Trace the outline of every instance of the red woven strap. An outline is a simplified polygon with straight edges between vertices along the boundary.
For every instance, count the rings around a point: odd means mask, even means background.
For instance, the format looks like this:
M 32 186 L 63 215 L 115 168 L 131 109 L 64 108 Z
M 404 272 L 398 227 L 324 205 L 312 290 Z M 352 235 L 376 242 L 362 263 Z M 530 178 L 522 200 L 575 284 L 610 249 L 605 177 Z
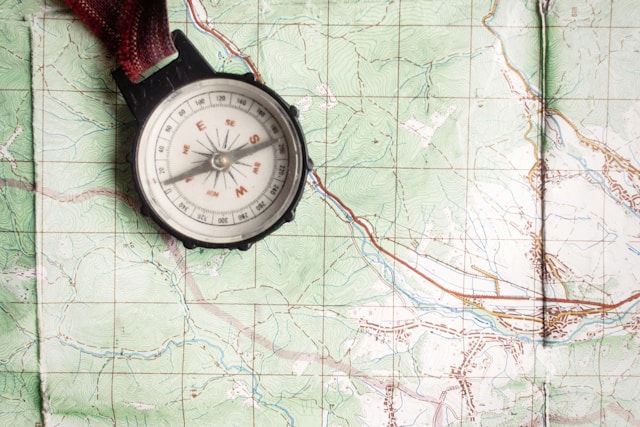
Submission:
M 134 82 L 138 80 L 141 74 L 161 61 L 176 52 L 171 36 L 167 15 L 166 0 L 64 0 L 71 8 L 107 46 L 116 56 L 120 65 L 129 79 Z

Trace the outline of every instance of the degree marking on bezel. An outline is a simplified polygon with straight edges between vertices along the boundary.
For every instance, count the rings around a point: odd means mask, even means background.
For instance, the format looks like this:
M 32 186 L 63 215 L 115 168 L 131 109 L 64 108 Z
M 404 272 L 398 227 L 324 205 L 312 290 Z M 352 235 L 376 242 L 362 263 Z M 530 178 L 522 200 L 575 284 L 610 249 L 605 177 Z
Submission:
M 174 101 L 177 106 L 169 115 L 162 114 L 155 122 L 151 141 L 144 145 L 144 154 L 153 156 L 138 167 L 146 173 L 140 176 L 141 190 L 153 201 L 160 193 L 169 203 L 154 204 L 151 208 L 161 221 L 166 215 L 165 227 L 197 243 L 207 244 L 222 244 L 246 241 L 268 230 L 285 215 L 299 192 L 301 175 L 304 170 L 304 162 L 299 153 L 304 154 L 304 147 L 298 148 L 291 145 L 301 141 L 299 129 L 286 114 L 286 110 L 277 98 L 258 87 L 254 89 L 230 78 L 232 89 L 223 91 L 216 85 L 201 85 L 196 96 L 173 97 L 166 102 Z M 285 138 L 284 152 L 276 146 L 270 147 L 269 164 L 267 168 L 263 165 L 261 171 L 269 174 L 260 179 L 265 185 L 260 185 L 251 200 L 237 209 L 221 211 L 198 204 L 192 193 L 182 198 L 179 182 L 168 186 L 159 185 L 155 190 L 148 179 L 158 181 L 149 174 L 157 175 L 156 160 L 163 160 L 176 166 L 171 152 L 176 152 L 177 145 L 163 154 L 156 151 L 160 143 L 174 144 L 178 130 L 174 127 L 167 135 L 162 132 L 167 123 L 176 124 L 175 116 L 184 104 L 191 113 L 180 117 L 186 121 L 191 114 L 199 114 L 205 109 L 227 106 L 247 114 L 266 134 L 265 138 Z M 241 186 L 248 175 L 252 176 L 253 159 L 249 158 L 246 162 L 237 162 L 227 185 L 234 179 Z M 253 221 L 265 212 L 270 212 L 269 219 L 259 221 L 254 225 L 242 227 L 229 232 L 215 232 L 222 226 Z M 186 210 L 192 223 L 182 221 L 170 212 L 175 208 L 182 216 Z M 244 138 L 238 133 L 235 141 L 227 139 L 227 148 L 231 148 Z M 213 134 L 207 131 L 205 138 L 197 147 L 205 146 L 210 138 L 215 141 Z M 214 96 L 221 93 L 228 94 L 223 102 L 214 102 Z M 246 102 L 233 105 L 231 95 Z M 284 174 L 277 175 L 281 165 L 287 169 Z M 247 88 L 247 94 L 241 96 L 237 91 Z M 177 205 L 182 201 L 187 208 L 180 209 Z M 178 190 L 168 197 L 172 188 Z M 201 99 L 208 99 L 209 105 L 205 104 Z M 271 188 L 277 189 L 272 197 Z M 195 226 L 196 222 L 208 227 Z M 215 219 L 227 219 L 227 223 Z
M 264 198 L 271 204 L 273 203 L 282 189 L 282 185 L 278 186 L 278 190 L 273 198 L 268 197 L 268 192 L 273 187 L 270 183 L 276 180 L 284 184 L 284 179 L 279 179 L 275 173 L 278 161 L 288 160 L 288 158 L 282 158 L 278 157 L 273 159 L 276 161 L 262 191 L 257 196 L 246 203 L 240 210 L 244 214 L 233 215 L 233 211 L 222 211 L 232 215 L 234 224 L 256 217 L 267 209 L 254 209 L 255 206 L 265 206 Z M 265 110 L 263 106 L 252 100 L 248 107 L 239 102 L 235 105 L 230 105 L 230 107 L 246 113 L 261 125 L 262 130 L 268 134 L 272 133 L 273 127 L 279 125 L 276 119 L 269 113 L 265 111 L 263 116 L 267 117 L 262 122 L 260 112 Z M 197 221 L 202 222 L 198 217 L 198 210 L 214 212 L 221 212 L 207 208 L 195 203 L 178 188 L 176 188 L 178 193 L 181 195 L 181 200 L 176 199 L 174 200 L 169 199 L 182 213 Z M 217 147 L 213 139 L 209 136 L 208 132 L 204 132 L 206 138 L 211 145 L 211 149 L 196 138 L 196 142 L 202 147 L 214 154 L 211 150 L 217 150 L 220 148 L 224 150 L 232 150 L 241 134 L 239 131 L 230 143 L 229 138 L 231 133 L 230 129 L 226 129 L 224 137 L 220 137 L 220 127 L 216 127 L 216 136 L 221 147 Z M 226 179 L 228 174 L 235 186 L 237 195 L 239 188 L 243 189 L 242 196 L 246 190 L 239 182 L 239 178 L 236 178 L 234 172 L 239 174 L 246 179 L 247 175 L 234 164 L 226 174 L 222 174 L 218 171 L 212 170 L 205 178 L 206 182 L 210 175 L 215 172 L 216 176 L 214 180 L 214 188 L 217 188 L 219 176 L 222 175 L 225 189 L 229 190 L 229 185 Z M 180 202 L 190 205 L 193 209 L 190 212 L 180 208 Z M 175 108 L 173 112 L 164 123 L 167 123 L 175 112 L 181 110 L 184 102 Z M 277 155 L 284 154 L 275 145 L 271 150 Z M 182 116 L 184 122 L 175 124 L 181 126 L 192 114 Z M 213 107 L 201 105 L 201 109 L 191 113 L 198 113 L 205 109 Z M 246 103 L 248 98 L 231 93 L 238 99 L 242 99 Z M 242 162 L 236 162 L 240 165 L 251 168 L 251 164 Z M 225 99 L 234 99 L 230 96 L 226 95 Z M 168 141 L 171 145 L 175 137 Z M 177 185 L 178 181 L 167 185 Z M 201 97 L 197 96 L 192 98 L 204 99 Z M 253 105 L 260 106 L 254 110 Z M 173 135 L 179 130 L 175 129 Z M 250 215 L 246 214 L 250 211 Z

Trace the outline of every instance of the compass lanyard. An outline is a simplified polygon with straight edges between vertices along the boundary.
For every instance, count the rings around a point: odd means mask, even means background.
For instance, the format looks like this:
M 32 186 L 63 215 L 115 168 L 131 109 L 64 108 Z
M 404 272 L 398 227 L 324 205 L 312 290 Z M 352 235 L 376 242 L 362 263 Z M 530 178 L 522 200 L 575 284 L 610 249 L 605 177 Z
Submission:
M 102 40 L 111 52 L 115 54 L 118 62 L 129 79 L 134 82 L 138 80 L 142 73 L 156 65 L 161 61 L 176 52 L 169 28 L 166 0 L 65 0 L 68 5 L 91 30 Z

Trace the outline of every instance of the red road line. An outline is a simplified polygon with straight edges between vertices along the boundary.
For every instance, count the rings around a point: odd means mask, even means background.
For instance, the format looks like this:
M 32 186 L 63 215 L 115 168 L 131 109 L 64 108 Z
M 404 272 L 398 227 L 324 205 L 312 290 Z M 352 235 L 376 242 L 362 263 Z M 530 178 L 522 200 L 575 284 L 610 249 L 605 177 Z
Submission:
M 248 55 L 243 54 L 228 38 L 218 31 L 204 24 L 198 20 L 192 0 L 187 0 L 187 3 L 196 26 L 202 30 L 212 35 L 221 42 L 232 55 L 239 57 L 244 61 L 254 75 L 257 81 L 262 83 L 263 81 L 262 77 L 257 68 Z
M 632 301 L 640 298 L 640 293 L 634 294 L 616 303 L 606 304 L 606 303 L 581 300 L 576 300 L 564 298 L 550 298 L 530 297 L 487 295 L 476 295 L 468 294 L 452 290 L 446 287 L 397 256 L 381 246 L 378 242 L 369 228 L 340 198 L 326 188 L 317 173 L 314 170 L 312 173 L 316 180 L 316 184 L 322 191 L 333 199 L 347 212 L 354 222 L 362 227 L 365 231 L 371 244 L 378 250 L 405 267 L 442 291 L 458 298 L 464 301 L 483 300 L 528 301 L 532 301 L 584 305 L 597 307 L 604 311 L 612 310 Z M 579 311 L 574 314 L 580 314 Z

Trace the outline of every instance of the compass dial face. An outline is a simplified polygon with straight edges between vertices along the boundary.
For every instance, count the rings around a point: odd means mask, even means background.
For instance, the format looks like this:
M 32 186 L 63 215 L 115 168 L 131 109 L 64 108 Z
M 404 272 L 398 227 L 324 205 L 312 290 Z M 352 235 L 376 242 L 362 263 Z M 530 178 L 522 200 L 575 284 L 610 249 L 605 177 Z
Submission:
M 168 231 L 194 246 L 233 246 L 252 241 L 270 231 L 292 217 L 292 211 L 299 198 L 306 172 L 306 156 L 302 134 L 293 116 L 283 103 L 256 85 L 226 77 L 199 81 L 180 88 L 167 97 L 152 113 L 144 124 L 134 153 L 135 177 L 139 190 L 154 219 Z

